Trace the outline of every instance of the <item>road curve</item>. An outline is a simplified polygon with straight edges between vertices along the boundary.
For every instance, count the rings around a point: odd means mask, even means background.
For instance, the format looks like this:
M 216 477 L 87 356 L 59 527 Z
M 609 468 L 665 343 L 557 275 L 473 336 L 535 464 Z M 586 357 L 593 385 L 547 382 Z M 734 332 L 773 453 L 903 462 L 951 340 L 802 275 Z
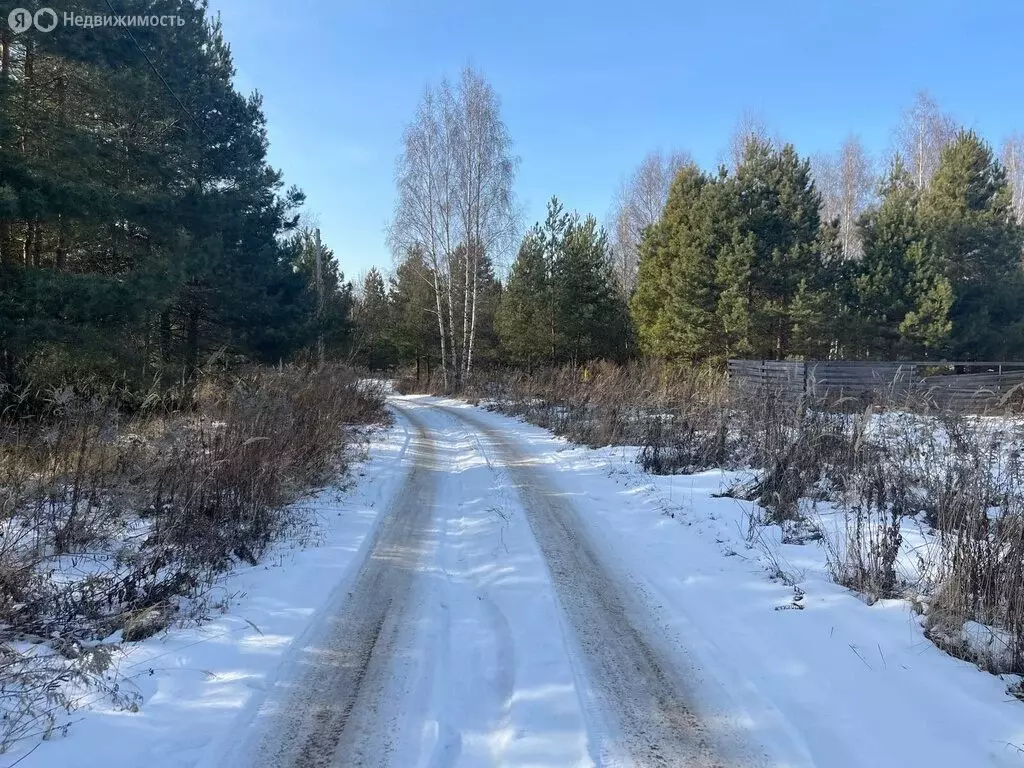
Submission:
M 411 620 L 413 584 L 429 542 L 439 470 L 436 464 L 436 446 L 423 422 L 408 411 L 401 412 L 415 430 L 406 453 L 413 462 L 410 473 L 390 509 L 381 515 L 366 556 L 348 589 L 330 608 L 330 616 L 312 642 L 302 650 L 295 679 L 278 688 L 257 719 L 267 721 L 256 743 L 245 748 L 231 764 L 240 768 L 355 768 L 359 766 L 388 766 L 392 746 L 387 729 L 380 726 L 380 712 L 384 709 L 398 635 Z

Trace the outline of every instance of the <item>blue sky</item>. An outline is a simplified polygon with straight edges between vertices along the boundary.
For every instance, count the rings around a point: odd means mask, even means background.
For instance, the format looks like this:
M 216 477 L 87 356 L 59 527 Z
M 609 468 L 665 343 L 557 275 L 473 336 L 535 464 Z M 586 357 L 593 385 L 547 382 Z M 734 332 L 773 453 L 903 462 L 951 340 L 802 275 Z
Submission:
M 976 0 L 744 0 L 740 2 L 609 2 L 605 0 L 292 0 L 210 0 L 214 11 L 220 11 L 237 66 L 239 89 L 263 93 L 271 143 L 270 161 L 308 194 L 307 208 L 317 214 L 326 240 L 351 278 L 375 264 L 390 270 L 393 262 L 383 236 L 394 203 L 393 170 L 403 131 L 426 85 L 471 63 L 495 85 L 520 163 L 516 189 L 527 225 L 542 215 L 546 200 L 554 193 L 568 206 L 606 218 L 616 186 L 650 149 L 686 149 L 705 167 L 717 165 L 740 113 L 751 109 L 803 154 L 835 150 L 847 134 L 856 133 L 873 154 L 887 153 L 898 118 L 919 89 L 928 88 L 944 110 L 998 144 L 1009 131 L 1024 130 L 1024 2 Z

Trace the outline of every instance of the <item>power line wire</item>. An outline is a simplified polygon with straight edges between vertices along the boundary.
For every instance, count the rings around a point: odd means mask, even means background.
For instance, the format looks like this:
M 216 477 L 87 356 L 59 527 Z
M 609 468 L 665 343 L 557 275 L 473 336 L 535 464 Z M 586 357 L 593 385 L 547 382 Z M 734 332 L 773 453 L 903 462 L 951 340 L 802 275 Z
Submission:
M 163 85 L 167 91 L 177 103 L 182 111 L 188 116 L 197 128 L 204 138 L 208 138 L 207 134 L 199 122 L 187 108 L 182 101 L 173 90 L 148 55 L 143 49 L 129 27 L 125 24 L 124 28 L 129 37 L 132 41 Z M 105 0 L 106 4 L 114 15 L 120 15 L 116 9 L 112 5 L 111 0 Z

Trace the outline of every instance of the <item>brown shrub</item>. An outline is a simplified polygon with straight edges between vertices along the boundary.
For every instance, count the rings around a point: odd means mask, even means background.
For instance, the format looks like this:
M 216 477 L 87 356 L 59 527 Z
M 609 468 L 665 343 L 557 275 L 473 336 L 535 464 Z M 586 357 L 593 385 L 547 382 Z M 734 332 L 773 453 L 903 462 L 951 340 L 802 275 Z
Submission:
M 18 396 L 0 416 L 0 658 L 0 675 L 11 669 L 11 679 L 0 679 L 0 708 L 10 701 L 25 711 L 2 722 L 37 722 L 31 703 L 50 707 L 51 699 L 35 699 L 18 679 L 36 684 L 46 668 L 79 680 L 80 665 L 70 658 L 41 665 L 18 661 L 12 640 L 61 638 L 58 654 L 108 636 L 128 623 L 128 636 L 145 636 L 138 630 L 139 616 L 173 617 L 183 597 L 193 612 L 202 609 L 202 597 L 219 573 L 238 560 L 255 563 L 301 512 L 288 503 L 345 469 L 347 447 L 354 438 L 351 426 L 385 419 L 383 387 L 361 381 L 354 372 L 339 365 L 313 369 L 288 367 L 206 377 L 188 392 L 148 400 L 145 406 L 126 413 L 116 395 L 65 388 Z M 16 734 L 0 727 L 0 746 Z

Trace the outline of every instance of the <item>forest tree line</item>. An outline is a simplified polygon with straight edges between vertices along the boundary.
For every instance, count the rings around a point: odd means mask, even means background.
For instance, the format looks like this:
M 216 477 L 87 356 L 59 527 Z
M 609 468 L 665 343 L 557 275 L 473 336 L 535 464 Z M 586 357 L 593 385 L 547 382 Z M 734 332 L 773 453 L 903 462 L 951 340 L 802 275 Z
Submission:
M 478 327 L 490 337 L 484 360 L 528 367 L 647 355 L 679 364 L 722 363 L 726 358 L 911 359 L 1010 360 L 1024 355 L 1024 162 L 1024 140 L 1016 134 L 1005 141 L 1000 157 L 978 133 L 960 127 L 922 91 L 894 132 L 894 149 L 884 161 L 872 161 L 854 136 L 834 155 L 803 156 L 749 114 L 742 117 L 717 170 L 702 169 L 684 152 L 652 152 L 619 190 L 607 229 L 592 216 L 566 211 L 557 197 L 550 200 L 546 219 L 528 230 L 513 253 L 503 284 L 490 289 L 501 297 L 479 316 Z M 451 277 L 463 273 L 459 240 L 446 250 L 421 239 L 397 254 L 401 268 L 421 273 L 429 302 L 421 305 L 422 318 L 450 311 L 451 285 L 461 296 L 470 286 Z M 420 194 L 413 195 L 425 233 L 444 219 L 448 165 L 442 160 L 418 178 Z M 475 257 L 492 285 L 497 252 L 482 249 Z M 407 143 L 400 170 L 426 145 Z M 458 148 L 458 132 L 434 145 Z M 399 197 L 397 220 L 406 214 L 407 198 Z M 419 204 L 436 199 L 436 216 Z M 438 285 L 449 286 L 438 302 Z
M 1008 359 L 1024 353 L 1024 280 L 1021 273 L 1024 141 L 1008 138 L 1000 154 L 974 132 L 960 129 L 926 94 L 919 95 L 898 129 L 892 157 L 873 162 L 855 138 L 834 155 L 806 157 L 745 114 L 715 170 L 701 168 L 684 152 L 652 152 L 622 184 L 607 224 L 552 196 L 544 219 L 523 230 L 514 192 L 518 160 L 493 87 L 471 68 L 426 90 L 404 134 L 396 169 L 396 204 L 386 237 L 396 257 L 393 270 L 372 269 L 353 286 L 314 225 L 299 217 L 304 196 L 267 163 L 266 127 L 260 97 L 237 92 L 229 47 L 202 0 L 152 0 L 146 12 L 182 16 L 183 26 L 138 29 L 132 38 L 113 28 L 76 29 L 72 35 L 0 32 L 0 373 L 5 383 L 77 381 L 89 375 L 142 387 L 155 380 L 177 380 L 216 356 L 270 364 L 291 359 L 344 359 L 378 370 L 413 364 L 455 388 L 480 365 L 538 366 L 649 355 L 684 365 L 747 357 Z
M 1021 262 L 1024 233 L 1010 178 L 988 144 L 973 131 L 957 130 L 938 146 L 934 164 L 896 152 L 878 181 L 873 201 L 860 208 L 841 186 L 842 203 L 830 217 L 810 159 L 801 158 L 791 144 L 779 146 L 757 135 L 748 135 L 737 168 L 708 174 L 692 164 L 682 166 L 673 180 L 662 215 L 645 232 L 638 247 L 639 269 L 630 304 L 642 351 L 662 358 L 689 362 L 736 357 L 779 359 L 789 358 L 1006 360 L 1021 353 L 1024 342 L 1024 279 Z
M 298 224 L 303 193 L 283 187 L 280 173 L 268 165 L 266 126 L 259 94 L 242 95 L 234 88 L 232 58 L 218 19 L 209 16 L 205 0 L 135 0 L 121 5 L 124 12 L 182 17 L 182 25 L 136 28 L 131 35 L 116 27 L 79 28 L 46 34 L 31 30 L 15 37 L 5 25 L 0 33 L 0 378 L 8 388 L 31 382 L 46 384 L 96 377 L 140 388 L 164 379 L 172 382 L 219 352 L 257 362 L 275 362 L 305 353 L 318 339 L 340 346 L 350 343 L 351 293 L 328 249 Z M 102 0 L 85 0 L 75 9 L 103 13 Z

